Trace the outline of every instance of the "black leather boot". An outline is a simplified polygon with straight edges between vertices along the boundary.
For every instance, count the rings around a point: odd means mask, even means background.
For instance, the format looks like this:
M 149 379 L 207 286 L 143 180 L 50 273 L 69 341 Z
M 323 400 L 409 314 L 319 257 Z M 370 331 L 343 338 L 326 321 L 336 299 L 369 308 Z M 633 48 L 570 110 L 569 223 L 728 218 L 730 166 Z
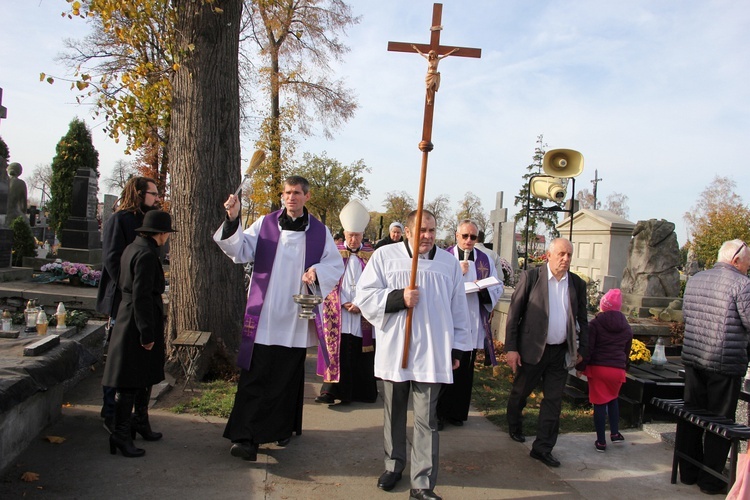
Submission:
M 143 389 L 139 389 L 135 394 L 134 409 L 134 413 L 132 423 L 132 437 L 134 440 L 138 432 L 146 441 L 156 441 L 162 438 L 162 433 L 152 431 L 149 421 L 148 410 L 152 386 Z
M 115 398 L 114 432 L 109 436 L 110 450 L 110 454 L 115 454 L 118 448 L 125 457 L 139 457 L 145 455 L 145 450 L 134 447 L 131 435 L 131 415 L 135 397 L 135 392 L 129 391 L 122 392 L 118 389 Z

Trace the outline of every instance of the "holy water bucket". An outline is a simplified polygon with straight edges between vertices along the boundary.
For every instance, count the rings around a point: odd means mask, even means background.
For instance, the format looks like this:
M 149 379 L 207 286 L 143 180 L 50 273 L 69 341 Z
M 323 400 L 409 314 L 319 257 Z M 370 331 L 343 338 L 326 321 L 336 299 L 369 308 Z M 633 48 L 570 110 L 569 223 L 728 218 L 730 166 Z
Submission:
M 299 294 L 292 296 L 295 303 L 299 304 L 300 310 L 298 317 L 301 319 L 314 319 L 315 316 L 314 307 L 323 302 L 323 297 L 314 293 L 309 293 L 307 294 L 303 293 L 305 289 L 305 285 L 303 282 Z M 317 288 L 314 284 L 312 292 Z

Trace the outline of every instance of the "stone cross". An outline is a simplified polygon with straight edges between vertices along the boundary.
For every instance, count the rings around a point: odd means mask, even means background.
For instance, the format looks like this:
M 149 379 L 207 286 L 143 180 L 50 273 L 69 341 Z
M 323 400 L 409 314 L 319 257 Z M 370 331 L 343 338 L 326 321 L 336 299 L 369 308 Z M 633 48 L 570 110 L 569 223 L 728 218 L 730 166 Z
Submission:
M 27 214 L 29 215 L 29 223 L 32 228 L 36 226 L 37 216 L 40 212 L 36 206 L 31 204 L 27 210 Z
M 496 202 L 495 209 L 491 210 L 490 215 L 490 223 L 492 224 L 493 232 L 492 245 L 495 252 L 499 254 L 502 238 L 501 228 L 503 223 L 507 222 L 507 209 L 503 208 L 503 198 L 504 192 L 501 191 L 496 193 Z
M 2 98 L 3 90 L 4 89 L 0 88 L 0 120 L 5 119 L 7 116 L 7 108 L 3 106 L 2 105 Z
M 422 153 L 422 161 L 415 227 L 421 228 L 428 158 L 428 154 L 434 148 L 431 139 L 435 99 L 435 94 L 439 88 L 440 80 L 440 74 L 437 70 L 439 61 L 450 55 L 477 58 L 481 58 L 481 49 L 474 48 L 454 47 L 440 45 L 440 39 L 442 11 L 442 4 L 434 3 L 433 8 L 432 22 L 430 27 L 431 35 L 430 44 L 418 44 L 399 42 L 388 42 L 388 51 L 417 53 L 426 59 L 428 63 L 427 75 L 425 79 L 426 87 L 422 140 L 419 144 L 419 148 Z M 407 368 L 413 308 L 409 308 L 407 312 L 402 367 Z M 418 266 L 418 252 L 414 251 L 413 255 L 409 288 L 413 290 L 416 286 L 416 274 Z

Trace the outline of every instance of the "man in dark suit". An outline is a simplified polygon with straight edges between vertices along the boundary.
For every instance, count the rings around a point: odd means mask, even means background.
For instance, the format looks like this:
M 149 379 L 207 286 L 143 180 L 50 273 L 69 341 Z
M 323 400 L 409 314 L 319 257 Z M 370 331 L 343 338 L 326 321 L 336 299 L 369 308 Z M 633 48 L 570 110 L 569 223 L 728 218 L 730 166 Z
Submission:
M 505 350 L 507 354 L 507 362 L 516 376 L 506 409 L 510 436 L 514 441 L 525 442 L 522 413 L 529 395 L 541 383 L 544 396 L 540 406 L 537 435 L 529 455 L 551 467 L 560 467 L 560 462 L 551 454 L 559 432 L 559 422 L 563 392 L 566 382 L 568 370 L 581 361 L 587 346 L 586 284 L 580 277 L 569 272 L 573 249 L 571 242 L 563 238 L 555 238 L 550 244 L 547 254 L 548 264 L 523 272 L 513 294 L 507 318 Z

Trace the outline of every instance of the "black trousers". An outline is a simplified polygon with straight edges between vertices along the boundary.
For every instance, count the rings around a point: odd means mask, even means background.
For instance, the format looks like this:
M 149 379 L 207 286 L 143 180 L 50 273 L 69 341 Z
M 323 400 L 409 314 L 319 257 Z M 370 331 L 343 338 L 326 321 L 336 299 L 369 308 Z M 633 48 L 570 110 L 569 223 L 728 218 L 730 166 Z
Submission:
M 459 368 L 453 371 L 453 383 L 444 385 L 439 398 L 437 408 L 437 414 L 439 419 L 451 419 L 463 421 L 467 421 L 471 399 L 471 393 L 473 385 L 474 371 L 474 364 L 476 357 L 477 350 L 475 349 L 469 352 L 462 352 Z
M 259 444 L 281 440 L 290 437 L 293 432 L 300 436 L 302 429 L 302 416 L 304 392 L 304 366 L 306 355 L 306 348 L 296 348 L 255 344 L 251 362 L 250 370 L 241 370 L 233 407 L 224 432 L 224 437 L 234 442 L 247 441 Z
M 685 379 L 684 400 L 687 405 L 698 407 L 734 420 L 742 381 L 742 376 L 728 376 L 699 369 L 694 367 L 685 366 Z M 680 451 L 718 472 L 723 471 L 731 444 L 728 440 L 681 420 L 677 425 L 677 441 L 680 445 Z M 687 483 L 697 482 L 701 488 L 712 490 L 723 489 L 725 483 L 681 459 L 679 464 L 681 480 Z
M 550 452 L 556 443 L 559 432 L 559 427 L 562 399 L 568 373 L 565 367 L 565 358 L 567 350 L 567 343 L 557 345 L 547 345 L 539 362 L 535 365 L 524 363 L 517 370 L 507 407 L 507 419 L 510 432 L 523 433 L 523 410 L 526 405 L 528 396 L 541 383 L 544 396 L 540 406 L 538 421 L 537 436 L 531 448 L 540 453 Z

